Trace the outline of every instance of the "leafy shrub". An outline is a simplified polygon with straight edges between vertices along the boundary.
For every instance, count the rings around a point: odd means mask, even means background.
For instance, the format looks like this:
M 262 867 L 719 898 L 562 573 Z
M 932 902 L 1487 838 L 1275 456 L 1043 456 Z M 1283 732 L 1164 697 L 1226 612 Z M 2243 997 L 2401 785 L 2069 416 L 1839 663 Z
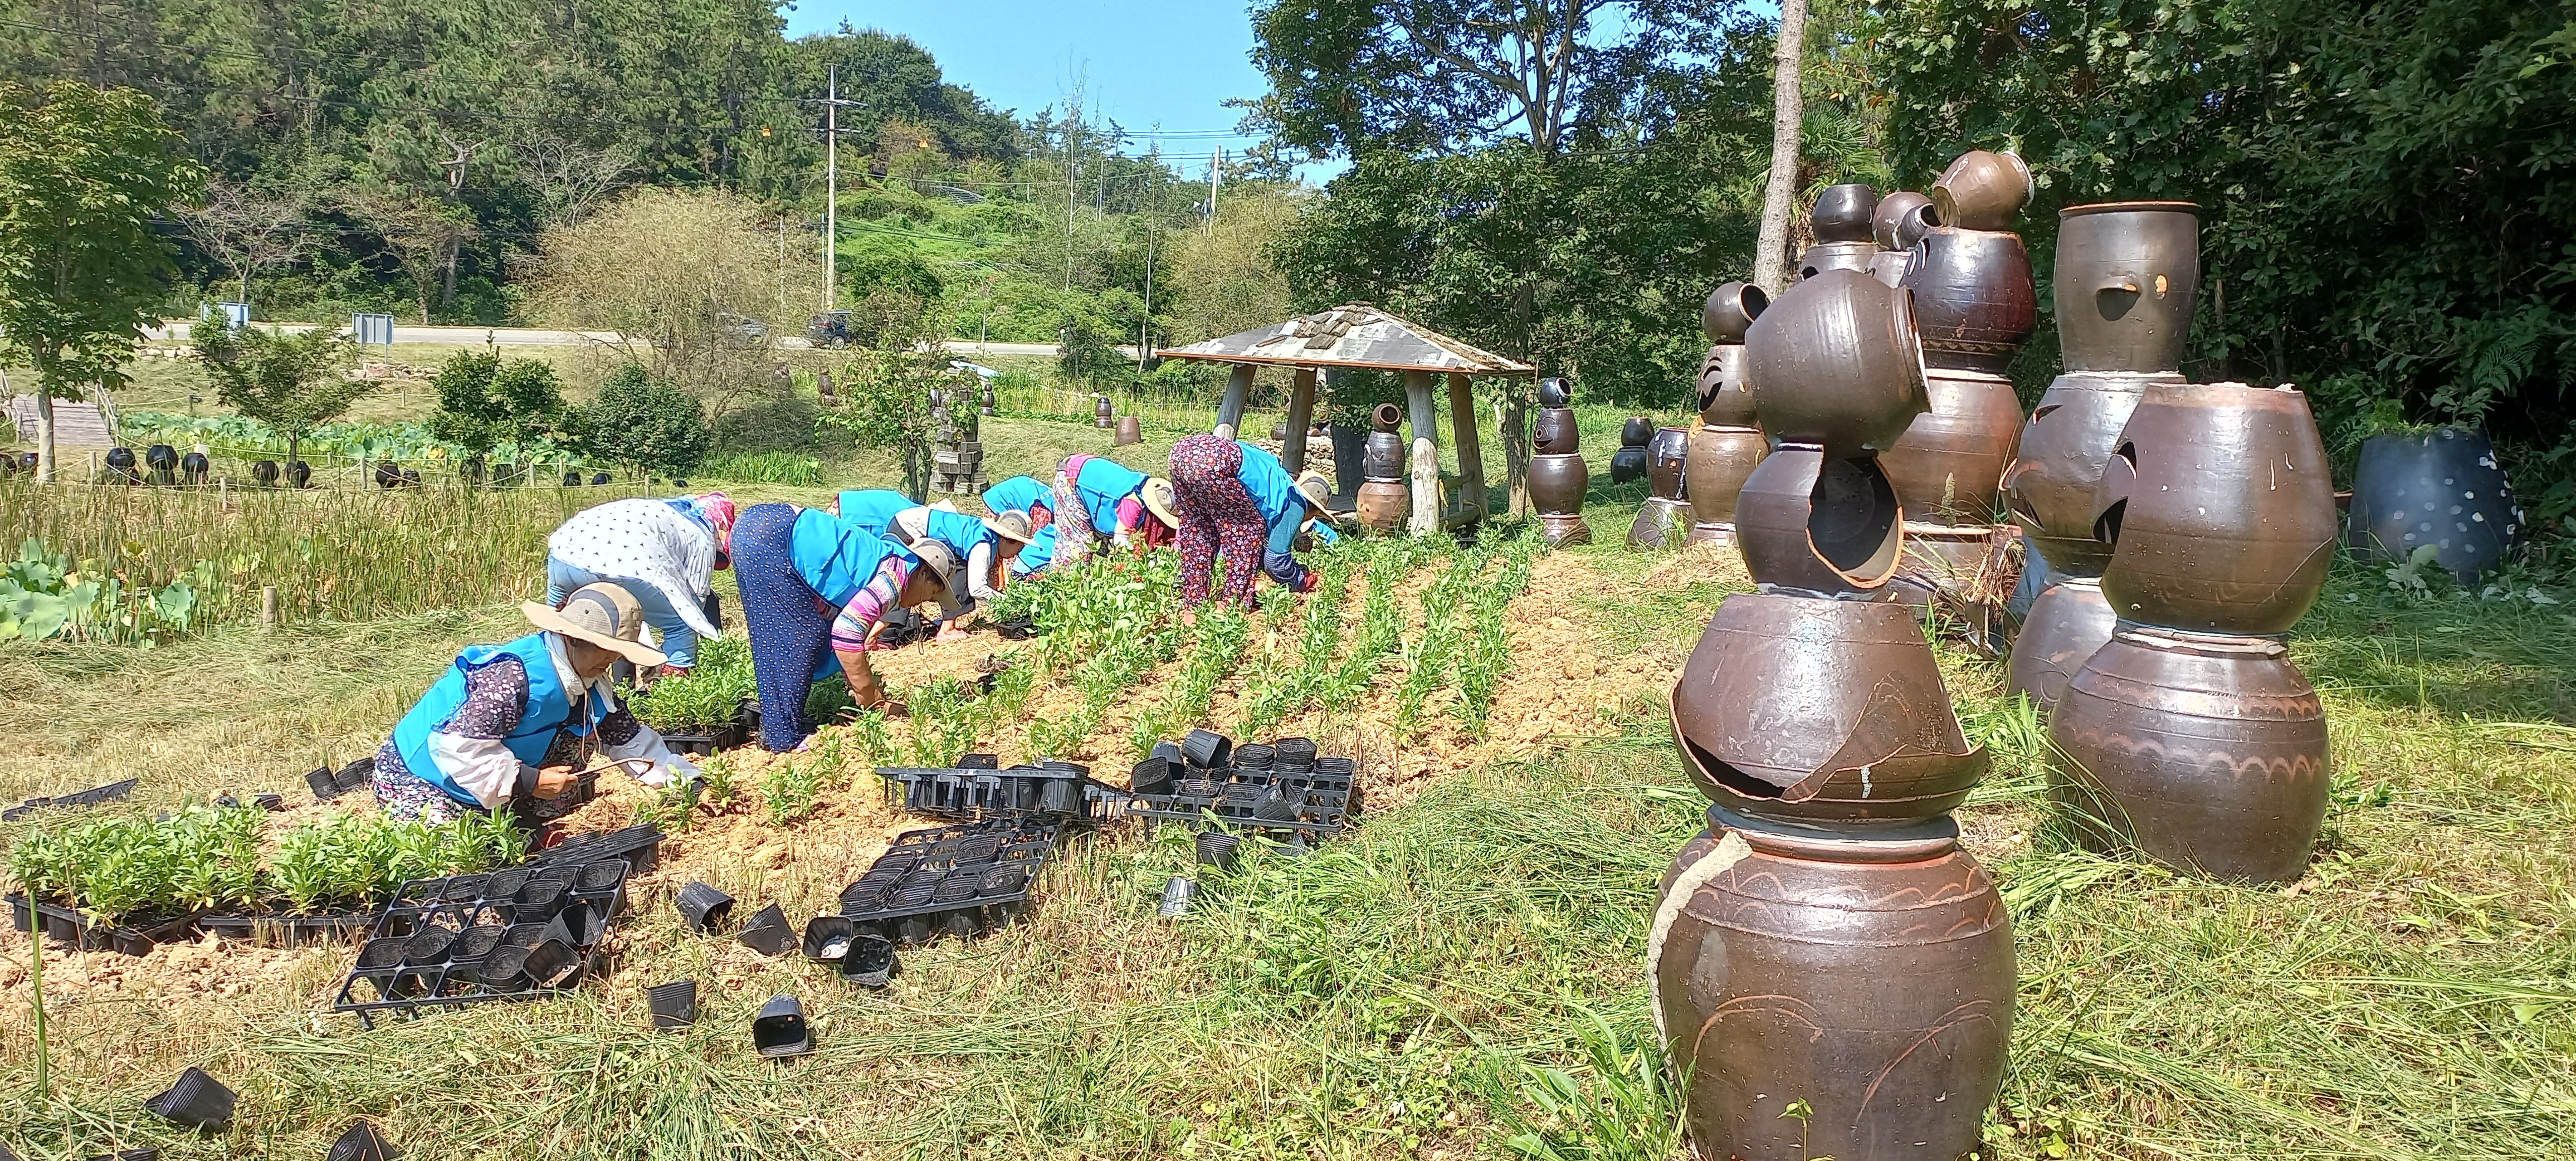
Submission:
M 629 364 L 608 377 L 595 401 L 574 409 L 571 422 L 579 447 L 591 458 L 626 465 L 649 474 L 686 476 L 697 469 L 709 452 L 712 437 L 699 400 L 675 383 L 651 377 L 640 365 Z

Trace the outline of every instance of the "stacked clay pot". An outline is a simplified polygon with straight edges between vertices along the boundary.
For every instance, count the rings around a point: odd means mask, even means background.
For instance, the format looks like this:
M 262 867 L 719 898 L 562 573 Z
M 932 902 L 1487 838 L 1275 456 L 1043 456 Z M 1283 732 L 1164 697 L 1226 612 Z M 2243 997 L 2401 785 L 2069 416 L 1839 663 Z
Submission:
M 2314 602 L 2323 587 L 2339 529 L 2325 451 L 2305 397 L 2295 389 L 2161 382 L 2147 387 L 2118 437 L 2096 493 L 2096 532 L 2112 551 L 2098 586 L 2118 620 L 2110 638 L 2078 668 L 2051 714 L 2052 796 L 2081 842 L 2103 851 L 2135 850 L 2178 871 L 2266 884 L 2295 881 L 2305 870 L 2327 806 L 2330 786 L 2326 725 L 2319 696 L 2289 659 L 2280 639 Z
M 1611 476 L 1613 484 L 1622 484 L 1646 478 L 1648 473 L 1648 444 L 1655 427 L 1645 418 L 1632 416 L 1624 421 L 1621 430 L 1621 446 L 1613 455 L 1611 463 Z
M 1712 344 L 1696 382 L 1700 421 L 1688 434 L 1687 487 L 1691 516 L 1688 543 L 1736 544 L 1736 500 L 1747 480 L 1768 451 L 1768 440 L 1756 423 L 1756 407 L 1743 344 L 1746 332 L 1770 303 L 1759 287 L 1733 281 L 1717 288 L 1704 305 L 1702 330 Z
M 2050 710 L 2077 669 L 2110 638 L 2114 616 L 2098 582 L 2112 552 L 2095 534 L 2096 491 L 2123 428 L 2150 385 L 2178 385 L 2199 278 L 2196 206 L 2183 202 L 2124 202 L 2063 208 L 2054 261 L 2054 302 L 2064 365 L 2024 427 L 2004 484 L 2006 504 L 2029 549 L 2042 557 L 2059 581 L 2037 596 L 2013 645 L 2009 691 L 2026 694 L 2043 713 Z
M 1931 201 L 1926 195 L 1913 191 L 1899 191 L 1881 198 L 1872 220 L 1873 237 L 1879 248 L 1871 263 L 1871 274 L 1889 286 L 1899 285 L 1906 270 L 1914 244 L 1933 226 L 1930 221 Z
M 1997 624 L 2014 577 L 2001 575 L 1995 519 L 2002 476 L 2012 461 L 2023 421 L 2019 401 L 2003 368 L 2038 324 L 2032 269 L 2020 237 L 2003 229 L 1972 228 L 1947 223 L 1940 208 L 1944 204 L 1981 222 L 2009 225 L 2029 196 L 2028 173 L 2015 155 L 1973 151 L 1956 159 L 1914 221 L 1923 224 L 1913 239 L 1901 286 L 1911 293 L 1923 347 L 1930 409 L 1881 457 L 1908 512 L 1900 596 L 1921 606 L 1943 597 L 1972 627 Z M 2020 181 L 1994 181 L 1953 190 L 1952 185 L 1991 171 L 2020 175 Z
M 1642 504 L 1629 533 L 1630 548 L 1667 548 L 1681 546 L 1692 527 L 1693 507 L 1686 499 L 1686 475 L 1691 433 L 1685 428 L 1663 427 L 1653 430 L 1644 449 L 1651 496 Z
M 1816 241 L 1800 256 L 1794 276 L 1800 280 L 1814 277 L 1825 270 L 1841 269 L 1869 273 L 1879 249 L 1873 238 L 1873 220 L 1880 202 L 1874 189 L 1866 184 L 1834 184 L 1822 191 L 1811 209 L 1809 224 Z
M 1380 534 L 1390 532 L 1410 514 L 1410 492 L 1403 480 L 1405 452 L 1396 428 L 1402 412 L 1394 403 L 1380 403 L 1370 413 L 1371 428 L 1363 445 L 1361 464 L 1363 481 L 1355 497 L 1355 511 L 1363 527 Z
M 1580 453 L 1580 439 L 1575 415 L 1570 406 L 1570 386 L 1565 379 L 1553 377 L 1538 382 L 1539 410 L 1534 427 L 1534 452 L 1529 468 L 1528 484 L 1545 542 L 1551 546 L 1589 543 L 1592 535 L 1580 512 L 1588 484 L 1588 469 Z
M 1833 268 L 1794 283 L 1744 331 L 1745 361 L 1763 428 L 1782 443 L 1756 466 L 1736 503 L 1738 543 L 1760 592 L 1728 596 L 1704 631 L 1671 695 L 1671 718 L 1684 768 L 1711 802 L 1707 826 L 1669 870 L 1647 947 L 1655 1016 L 1685 1087 L 1683 1115 L 1697 1156 L 1786 1161 L 1815 1157 L 1956 1159 L 1982 1150 L 1981 1123 L 2001 1087 L 2016 991 L 2011 924 L 1992 879 L 1960 845 L 1953 810 L 1987 771 L 1987 753 L 1965 738 L 1915 611 L 1881 597 L 1894 571 L 1903 511 L 1878 457 L 1928 406 L 1910 296 L 1862 271 Z M 1783 1116 L 1793 1100 L 1809 1110 L 1803 1119 Z

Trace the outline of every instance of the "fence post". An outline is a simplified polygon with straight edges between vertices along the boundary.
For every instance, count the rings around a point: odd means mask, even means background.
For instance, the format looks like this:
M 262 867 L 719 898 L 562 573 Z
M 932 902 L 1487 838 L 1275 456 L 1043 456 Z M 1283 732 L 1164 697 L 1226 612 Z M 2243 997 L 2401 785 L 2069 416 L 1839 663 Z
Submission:
M 260 620 L 263 633 L 273 632 L 277 622 L 277 590 L 274 584 L 262 587 Z

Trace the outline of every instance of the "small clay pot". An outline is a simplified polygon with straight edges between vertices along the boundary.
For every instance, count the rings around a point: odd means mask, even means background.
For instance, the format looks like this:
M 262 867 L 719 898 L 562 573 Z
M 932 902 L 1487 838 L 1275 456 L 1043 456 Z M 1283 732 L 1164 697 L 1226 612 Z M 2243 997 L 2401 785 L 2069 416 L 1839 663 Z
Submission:
M 2097 203 L 2062 209 L 2053 280 L 2055 314 L 2065 371 L 2173 372 L 2185 354 L 2200 272 L 2196 205 L 2185 201 Z
M 1571 408 L 1551 407 L 1540 410 L 1535 418 L 1533 441 L 1536 455 L 1563 455 L 1578 454 L 1580 450 L 1580 435 L 1575 415 Z
M 1703 423 L 1730 426 L 1754 426 L 1757 404 L 1747 372 L 1745 349 L 1741 344 L 1721 344 L 1712 347 L 1704 358 L 1695 382 L 1697 406 Z
M 752 1034 L 757 1053 L 763 1057 L 778 1058 L 804 1054 L 812 1050 L 812 1037 L 800 1002 L 793 995 L 780 995 L 767 1002 L 752 1022 Z
M 1685 768 L 1706 795 L 1729 809 L 1765 818 L 1845 826 L 1904 826 L 1939 817 L 1962 802 L 1988 766 L 1985 750 L 1966 741 L 1915 613 L 1899 604 L 1738 592 L 1725 598 L 1688 659 L 1671 696 L 1672 719 Z
M 1872 219 L 1872 237 L 1883 251 L 1903 252 L 1911 250 L 1918 239 L 1933 226 L 1924 217 L 1931 204 L 1929 197 L 1916 191 L 1896 191 L 1879 200 Z
M 1614 484 L 1624 484 L 1647 478 L 1648 472 L 1648 458 L 1647 449 L 1641 445 L 1619 447 L 1613 454 L 1611 460 L 1611 479 Z
M 2007 507 L 2035 550 L 2059 573 L 2097 576 L 2110 558 L 2110 546 L 2095 538 L 2096 496 L 2106 463 L 2146 388 L 2156 382 L 2180 383 L 2179 375 L 2073 373 L 2057 376 L 2023 428 L 2014 460 L 2002 480 Z
M 1621 446 L 1643 448 L 1651 438 L 1656 426 L 1647 418 L 1631 416 L 1624 420 L 1621 429 Z
M 1800 255 L 1795 268 L 1796 278 L 1801 281 L 1812 279 L 1828 270 L 1845 270 L 1872 276 L 1876 257 L 1880 252 L 1874 241 L 1821 242 L 1810 247 Z
M 1830 271 L 1792 286 L 1749 329 L 1746 342 L 1750 378 L 1763 429 L 1777 440 L 1819 444 L 1827 455 L 1840 459 L 1885 449 L 1927 408 L 1924 368 L 1908 294 L 1853 271 Z
M 1927 365 L 2001 371 L 2037 326 L 2036 292 L 2029 257 L 2017 234 L 1943 226 L 1926 233 L 1914 247 L 1907 272 L 1900 284 L 1912 292 L 1914 315 Z
M 1533 505 L 1540 514 L 1579 514 L 1584 500 L 1588 479 L 1588 469 L 1581 456 L 1570 454 L 1539 454 L 1532 457 L 1528 469 L 1527 482 Z
M 2124 620 L 2206 633 L 2263 635 L 2287 632 L 2312 604 L 2324 586 L 2339 528 L 2325 451 L 2304 395 L 2289 388 L 2256 388 L 2238 384 L 2167 384 L 2148 387 L 2106 466 L 2097 499 L 2097 536 L 2115 545 L 2101 582 L 2112 607 Z
M 1930 194 L 1935 224 L 1975 230 L 2008 230 L 2036 192 L 2028 164 L 2015 153 L 1973 150 L 1956 157 L 1933 186 Z
M 1750 472 L 1736 498 L 1734 523 L 1748 570 L 1757 582 L 1821 594 L 1867 594 L 1882 588 L 1893 576 L 1900 562 L 1902 515 L 1896 492 L 1874 458 L 1829 458 L 1813 443 L 1782 443 Z
M 1739 281 L 1722 284 L 1709 295 L 1703 308 L 1703 333 L 1710 343 L 1723 345 L 1741 344 L 1748 328 L 1769 305 L 1769 295 L 1755 284 Z
M 1682 427 L 1662 427 L 1653 434 L 1648 447 L 1648 475 L 1653 496 L 1669 500 L 1683 500 L 1690 444 L 1690 432 Z
M 2356 559 L 2364 561 L 2404 560 L 2424 544 L 2435 547 L 2435 562 L 2464 586 L 2473 585 L 2481 573 L 2504 562 L 2521 546 L 2524 516 L 2485 434 L 2446 426 L 2430 433 L 2384 434 L 2367 439 L 2360 450 L 2344 538 Z
M 274 460 L 256 460 L 252 465 L 252 474 L 255 480 L 263 486 L 274 486 L 280 479 L 280 467 Z
M 1113 438 L 1113 446 L 1127 446 L 1141 442 L 1141 425 L 1137 416 L 1127 415 L 1118 419 Z
M 1099 395 L 1094 410 L 1094 426 L 1100 428 L 1108 428 L 1113 426 L 1114 407 L 1107 395 Z
M 2068 578 L 2047 588 L 2032 602 L 2011 649 L 2007 693 L 2027 696 L 2035 708 L 2045 715 L 2058 703 L 2068 683 L 2092 655 L 2111 639 L 2117 620 L 2096 578 Z
M 1549 377 L 1538 380 L 1536 387 L 1538 403 L 1543 408 L 1569 408 L 1571 401 L 1571 390 L 1570 381 L 1562 377 Z
M 1768 453 L 1768 442 L 1760 431 L 1749 428 L 1704 426 L 1689 434 L 1686 491 L 1695 525 L 1732 528 L 1736 517 L 1737 500 L 1745 481 Z
M 2051 714 L 2048 737 L 2056 754 L 2050 797 L 2081 842 L 2100 851 L 2135 849 L 2170 867 L 2215 878 L 2262 883 L 2293 882 L 2303 874 L 2329 802 L 2330 776 L 2327 727 L 2320 699 L 2277 641 L 2181 633 L 2140 628 L 2121 630 L 2086 661 Z
M 1809 224 L 1813 236 L 1821 242 L 1847 242 L 1871 240 L 1873 219 L 1880 204 L 1879 196 L 1873 187 L 1862 183 L 1847 183 L 1825 187 L 1811 208 Z
M 1893 483 L 1909 518 L 1926 522 L 1983 525 L 1991 522 L 1997 509 L 2000 482 L 2013 461 L 2024 422 L 2012 383 L 2000 373 L 1939 369 L 1927 373 L 1927 397 L 1931 405 L 1878 459 Z

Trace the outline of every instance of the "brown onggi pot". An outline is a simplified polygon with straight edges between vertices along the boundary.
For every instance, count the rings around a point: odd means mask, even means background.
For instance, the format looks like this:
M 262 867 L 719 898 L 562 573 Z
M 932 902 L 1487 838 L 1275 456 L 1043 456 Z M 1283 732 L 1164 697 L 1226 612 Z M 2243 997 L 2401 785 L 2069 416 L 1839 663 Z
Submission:
M 1916 322 L 1927 365 L 2000 371 L 2037 326 L 2036 294 L 2031 265 L 2021 239 L 2016 234 L 1944 226 L 1928 232 L 1917 243 L 1901 285 L 1912 292 Z
M 1910 824 L 1941 816 L 1964 800 L 1989 765 L 1986 751 L 1966 741 L 1915 613 L 1899 604 L 1754 593 L 1728 595 L 1701 636 L 1672 692 L 1671 715 L 1686 771 L 1713 802 L 1746 815 L 1820 825 L 1882 827 Z
M 2197 239 L 2197 206 L 2188 202 L 2156 201 L 2093 204 L 2063 208 L 2056 247 L 2053 295 L 2065 371 L 2175 372 L 2184 358 L 2200 272 Z
M 2261 635 L 2287 632 L 2312 605 L 2325 583 L 2339 527 L 2325 450 L 2302 392 L 2227 384 L 2160 384 L 2147 389 L 2106 465 L 2097 500 L 2099 535 L 2116 546 L 2102 576 L 2103 592 L 2122 619 L 2198 632 Z
M 1957 827 L 1946 819 L 1899 837 L 1859 839 L 1727 818 L 1712 810 L 1712 825 L 1745 844 L 1694 841 L 1673 871 L 1648 948 L 1658 1023 L 1677 1073 L 1686 1077 L 1683 1120 L 1699 1157 L 1778 1161 L 1830 1157 L 1847 1161 L 1951 1161 L 1983 1153 L 1982 1121 L 1999 1094 L 2008 1057 L 2017 980 L 2011 920 L 1988 873 L 1956 843 Z M 1811 1110 L 1803 1120 L 1782 1115 L 1793 1101 Z
M 1754 581 L 1818 593 L 1870 593 L 1886 585 L 1900 562 L 1902 513 L 1894 488 L 1873 458 L 1828 459 L 1814 443 L 1783 443 L 1763 458 L 1746 479 L 1736 498 L 1735 515 L 1739 545 Z
M 2120 630 L 2081 667 L 2050 716 L 2049 737 L 2057 754 L 2050 795 L 2081 841 L 2097 850 L 2135 849 L 2163 864 L 2216 878 L 2266 883 L 2296 881 L 2306 868 L 2329 802 L 2330 779 L 2327 725 L 2320 699 L 2277 641 L 2135 629 Z
M 1533 439 L 1536 455 L 1554 455 L 1577 454 L 1580 449 L 1580 438 L 1575 414 L 1569 407 L 1542 408 L 1535 418 Z
M 1934 523 L 1986 524 L 1994 517 L 2001 478 L 2013 461 L 2024 421 L 2011 381 L 1996 373 L 1938 369 L 1928 372 L 1927 393 L 1932 409 L 1914 419 L 1905 434 L 1879 456 L 1910 518 Z
M 2096 496 L 2105 464 L 2149 383 L 2182 381 L 2178 374 L 2071 373 L 2058 376 L 2046 391 L 2021 434 L 2015 458 L 2003 481 L 2007 507 L 2031 544 L 2058 573 L 2098 575 L 2110 558 L 2110 546 L 2095 538 Z
M 1737 499 L 1744 483 L 1768 452 L 1767 441 L 1761 431 L 1749 427 L 1702 427 L 1688 434 L 1687 492 L 1695 523 L 1702 525 L 1733 525 Z
M 1703 332 L 1709 343 L 1725 345 L 1740 344 L 1752 322 L 1760 316 L 1769 304 L 1769 296 L 1759 286 L 1739 281 L 1722 284 L 1713 291 L 1705 302 L 1703 312 Z
M 2110 640 L 2117 620 L 2096 578 L 2073 577 L 2040 591 L 2025 615 L 2009 659 L 2007 695 L 2025 694 L 2037 710 L 2046 715 L 2060 700 L 2068 683 L 2091 656 Z
M 1907 251 L 1881 250 L 1873 257 L 1870 269 L 1872 276 L 1882 283 L 1891 287 L 1900 286 L 1911 264 L 1911 253 Z
M 1360 523 L 1371 531 L 1383 534 L 1395 529 L 1410 513 L 1409 488 L 1403 483 L 1389 480 L 1369 479 L 1362 483 L 1355 496 L 1355 511 Z
M 1528 486 L 1535 510 L 1542 514 L 1567 514 L 1580 512 L 1588 482 L 1588 469 L 1581 456 L 1569 454 L 1540 454 L 1532 457 L 1528 471 Z
M 1711 347 L 1702 364 L 1696 380 L 1697 401 L 1702 422 L 1713 425 L 1754 426 L 1756 413 L 1755 400 L 1746 372 L 1745 348 L 1740 344 L 1720 344 Z
M 1972 150 L 1957 157 L 1935 183 L 1931 191 L 1933 224 L 1977 230 L 2009 230 L 2022 207 L 2030 201 L 2035 191 L 2032 174 L 2026 162 L 2015 153 Z
M 1795 274 L 1799 280 L 1811 279 L 1828 270 L 1845 270 L 1869 274 L 1879 250 L 1874 241 L 1819 242 L 1800 254 Z
M 1686 474 L 1691 444 L 1690 432 L 1682 427 L 1665 426 L 1657 429 L 1648 444 L 1648 476 L 1653 496 L 1679 501 L 1686 496 Z
M 1883 251 L 1909 251 L 1920 237 L 1932 227 L 1925 219 L 1925 211 L 1932 205 L 1928 196 L 1914 191 L 1898 191 L 1880 199 L 1873 217 L 1873 239 Z
M 1880 201 L 1874 188 L 1864 183 L 1842 183 L 1825 188 L 1812 206 L 1809 217 L 1810 232 L 1821 242 L 1868 241 L 1871 237 L 1873 218 Z
M 1113 446 L 1126 446 L 1141 442 L 1141 427 L 1139 418 L 1134 415 L 1127 415 L 1119 418 L 1113 439 Z
M 1841 459 L 1886 449 L 1929 404 L 1925 392 L 1925 373 L 1908 292 L 1883 285 L 1860 271 L 1830 270 L 1790 286 L 1749 328 L 1746 340 L 1748 371 L 1763 429 L 1779 440 L 1820 444 L 1828 455 Z

